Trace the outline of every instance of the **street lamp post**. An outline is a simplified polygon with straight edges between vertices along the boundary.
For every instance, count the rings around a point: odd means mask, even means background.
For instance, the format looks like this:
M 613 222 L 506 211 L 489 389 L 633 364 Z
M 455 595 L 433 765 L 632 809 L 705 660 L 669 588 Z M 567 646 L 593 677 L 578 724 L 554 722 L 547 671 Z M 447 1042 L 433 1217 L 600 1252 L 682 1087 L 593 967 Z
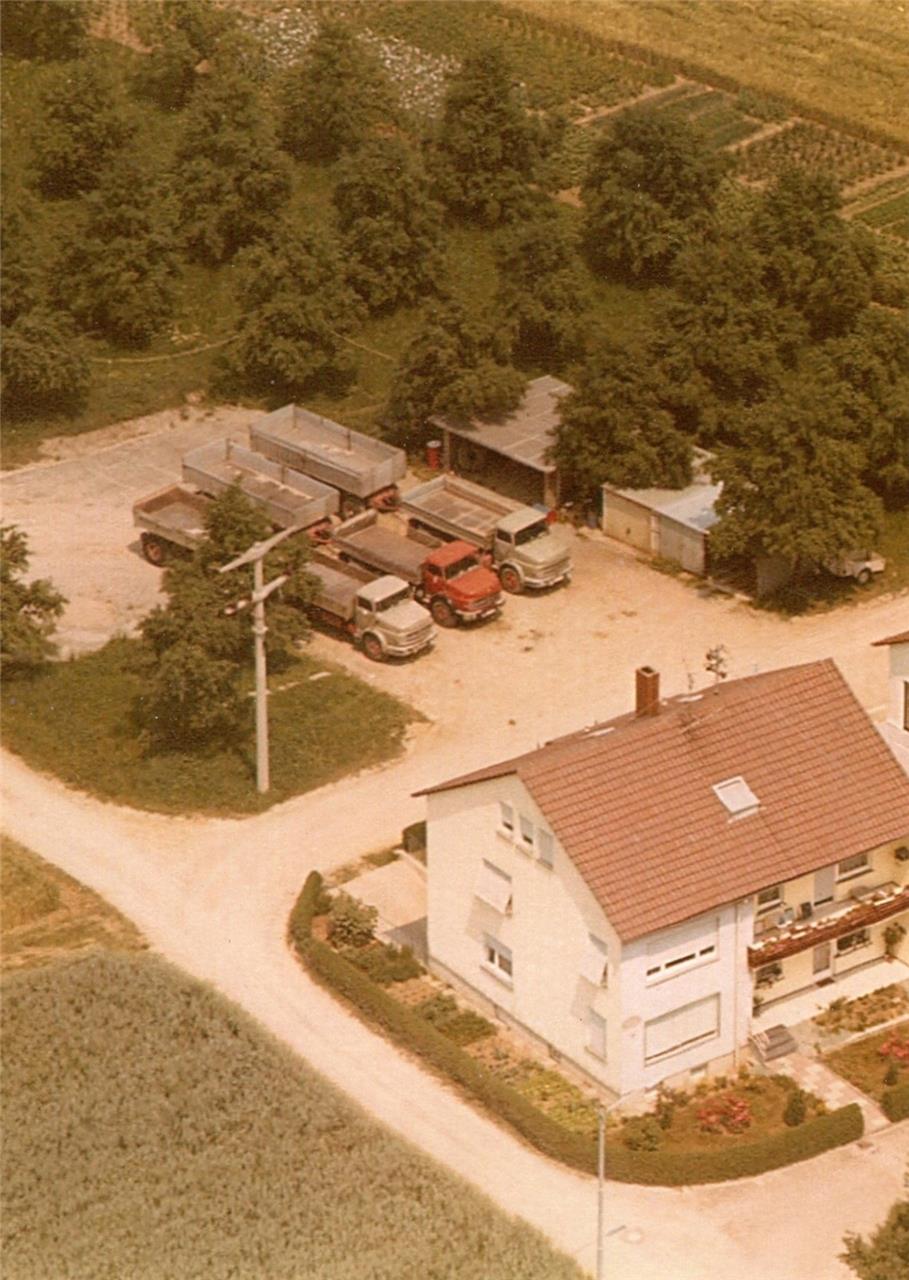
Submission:
M 297 525 L 278 533 L 271 538 L 253 545 L 249 550 L 218 570 L 225 573 L 249 563 L 253 564 L 253 592 L 251 598 L 239 600 L 231 609 L 232 613 L 252 606 L 255 661 L 257 790 L 261 793 L 267 792 L 270 786 L 267 693 L 267 674 L 265 644 L 267 629 L 265 618 L 265 602 L 272 592 L 288 581 L 288 575 L 282 574 L 265 584 L 263 558 L 277 545 L 290 535 L 299 531 Z
M 597 1174 L 598 1179 L 597 1194 L 597 1231 L 596 1254 L 596 1280 L 603 1280 L 604 1248 L 604 1211 L 605 1189 L 605 1139 L 607 1115 L 623 1101 L 619 1098 L 607 1106 L 599 1106 L 598 1113 Z

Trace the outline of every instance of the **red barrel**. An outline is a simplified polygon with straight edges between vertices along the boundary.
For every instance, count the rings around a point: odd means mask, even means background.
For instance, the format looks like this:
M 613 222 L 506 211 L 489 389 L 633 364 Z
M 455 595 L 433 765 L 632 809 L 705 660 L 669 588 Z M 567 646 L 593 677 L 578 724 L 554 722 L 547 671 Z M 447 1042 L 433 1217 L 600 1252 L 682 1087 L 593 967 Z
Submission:
M 430 440 L 426 446 L 426 461 L 428 466 L 433 470 L 440 470 L 442 463 L 442 442 L 437 440 Z

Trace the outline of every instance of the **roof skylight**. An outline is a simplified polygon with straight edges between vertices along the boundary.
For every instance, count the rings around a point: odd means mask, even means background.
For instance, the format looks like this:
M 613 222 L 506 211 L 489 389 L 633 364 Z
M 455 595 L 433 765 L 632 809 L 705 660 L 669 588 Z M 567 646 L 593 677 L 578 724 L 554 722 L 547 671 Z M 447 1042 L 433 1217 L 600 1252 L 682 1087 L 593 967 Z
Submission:
M 736 776 L 712 786 L 715 794 L 732 817 L 742 817 L 757 811 L 760 805 L 759 800 L 742 776 Z

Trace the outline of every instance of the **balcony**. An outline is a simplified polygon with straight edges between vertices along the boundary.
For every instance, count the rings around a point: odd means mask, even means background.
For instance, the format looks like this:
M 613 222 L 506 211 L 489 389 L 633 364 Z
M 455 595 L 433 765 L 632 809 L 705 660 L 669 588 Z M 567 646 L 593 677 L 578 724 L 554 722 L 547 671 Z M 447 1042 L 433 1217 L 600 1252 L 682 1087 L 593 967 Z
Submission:
M 748 949 L 749 965 L 752 969 L 759 968 L 837 937 L 883 921 L 909 909 L 909 885 L 902 888 L 892 881 L 875 886 L 857 886 L 848 897 L 816 908 L 810 913 L 796 918 L 791 911 L 785 912 L 774 926 L 763 930 Z

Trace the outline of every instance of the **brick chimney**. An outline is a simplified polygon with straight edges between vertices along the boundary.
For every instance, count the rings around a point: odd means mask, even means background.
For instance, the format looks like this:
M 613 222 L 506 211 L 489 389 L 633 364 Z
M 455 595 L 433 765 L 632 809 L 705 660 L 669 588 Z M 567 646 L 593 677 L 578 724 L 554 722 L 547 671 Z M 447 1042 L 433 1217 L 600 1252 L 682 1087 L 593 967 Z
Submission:
M 637 717 L 658 715 L 660 707 L 659 680 L 659 672 L 646 665 L 637 669 L 635 673 L 636 695 L 636 702 L 635 713 Z

